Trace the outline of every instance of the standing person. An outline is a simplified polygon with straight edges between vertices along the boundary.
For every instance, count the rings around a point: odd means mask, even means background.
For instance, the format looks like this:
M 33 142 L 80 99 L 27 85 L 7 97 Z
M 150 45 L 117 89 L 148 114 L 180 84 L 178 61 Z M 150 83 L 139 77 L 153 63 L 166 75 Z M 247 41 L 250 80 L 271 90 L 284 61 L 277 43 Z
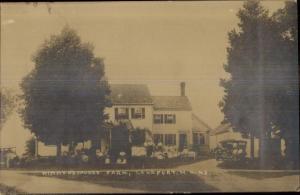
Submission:
M 151 157 L 154 150 L 154 146 L 152 142 L 147 142 L 146 151 L 146 153 L 147 157 Z

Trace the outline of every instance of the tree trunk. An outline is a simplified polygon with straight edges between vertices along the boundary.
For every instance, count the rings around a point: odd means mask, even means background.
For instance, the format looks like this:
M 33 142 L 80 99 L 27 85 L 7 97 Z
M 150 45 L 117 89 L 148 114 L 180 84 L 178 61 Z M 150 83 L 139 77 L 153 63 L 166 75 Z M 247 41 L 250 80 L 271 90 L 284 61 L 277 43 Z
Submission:
M 74 147 L 75 149 L 74 145 L 74 142 L 71 141 L 69 144 L 69 153 L 74 153 Z
M 57 145 L 57 153 L 56 151 L 57 157 L 59 157 L 61 156 L 62 146 L 61 148 L 61 143 L 59 142 L 55 145 Z
M 35 142 L 35 157 L 38 157 L 39 154 L 37 153 L 39 153 L 38 148 L 38 140 L 36 137 Z
M 266 159 L 268 159 L 268 151 L 266 147 L 267 147 L 266 140 L 265 136 L 261 136 L 259 140 L 259 155 L 260 167 L 262 168 L 266 166 Z
M 259 146 L 260 150 L 259 154 L 260 162 L 260 166 L 266 168 L 274 168 L 276 162 L 274 152 L 275 150 L 277 154 L 278 152 L 278 148 L 275 146 L 279 146 L 275 144 L 275 140 L 271 139 L 271 135 L 270 132 L 267 132 L 261 136 L 259 142 L 260 140 Z
M 250 133 L 250 157 L 253 161 L 254 157 L 254 135 L 251 131 Z
M 96 158 L 96 151 L 98 147 L 99 143 L 98 144 L 98 139 L 94 138 L 91 140 L 91 146 L 90 153 L 89 157 L 90 155 L 91 162 L 95 162 Z
M 91 149 L 92 155 L 93 157 L 96 153 L 96 151 L 99 147 L 99 139 L 95 138 L 94 137 L 91 141 Z
M 287 163 L 286 165 L 288 169 L 295 169 L 295 168 L 299 169 L 299 139 L 287 138 L 289 139 L 285 139 L 285 156 Z

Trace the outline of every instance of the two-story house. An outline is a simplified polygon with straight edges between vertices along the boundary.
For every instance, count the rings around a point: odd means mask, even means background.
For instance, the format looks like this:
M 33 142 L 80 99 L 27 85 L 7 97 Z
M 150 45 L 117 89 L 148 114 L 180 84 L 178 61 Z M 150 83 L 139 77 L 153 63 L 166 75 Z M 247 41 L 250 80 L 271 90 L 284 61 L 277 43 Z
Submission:
M 106 122 L 116 124 L 120 121 L 125 121 L 129 123 L 132 128 L 139 128 L 148 129 L 152 134 L 151 138 L 155 145 L 156 144 L 160 143 L 165 146 L 172 146 L 180 151 L 186 146 L 191 146 L 208 147 L 209 141 L 208 131 L 211 131 L 210 127 L 201 120 L 193 113 L 191 104 L 188 98 L 185 94 L 185 82 L 180 82 L 180 94 L 177 96 L 151 96 L 148 86 L 144 84 L 110 84 L 111 93 L 110 98 L 111 98 L 112 106 L 105 109 L 105 113 L 109 116 Z M 109 149 L 110 144 L 109 136 L 104 136 L 101 140 L 101 151 L 104 152 Z M 88 142 L 78 145 L 84 145 L 84 147 L 90 147 L 90 143 Z
M 152 128 L 154 144 L 160 142 L 167 146 L 176 146 L 180 150 L 187 146 L 192 144 L 192 108 L 188 98 L 185 95 L 185 83 L 181 83 L 181 96 L 152 96 L 153 102 L 153 124 Z
M 208 131 L 211 131 L 210 127 L 201 120 L 194 114 L 192 112 L 192 107 L 188 98 L 185 94 L 185 82 L 180 82 L 180 94 L 177 96 L 151 96 L 147 85 L 139 84 L 111 84 L 111 95 L 112 107 L 106 108 L 105 112 L 109 115 L 108 121 L 115 123 L 119 120 L 129 120 L 133 128 L 145 128 L 150 130 L 152 134 L 152 139 L 155 144 L 161 143 L 165 146 L 174 146 L 180 151 L 186 146 L 190 146 L 194 145 L 201 146 L 208 146 Z M 107 143 L 104 139 L 101 143 Z

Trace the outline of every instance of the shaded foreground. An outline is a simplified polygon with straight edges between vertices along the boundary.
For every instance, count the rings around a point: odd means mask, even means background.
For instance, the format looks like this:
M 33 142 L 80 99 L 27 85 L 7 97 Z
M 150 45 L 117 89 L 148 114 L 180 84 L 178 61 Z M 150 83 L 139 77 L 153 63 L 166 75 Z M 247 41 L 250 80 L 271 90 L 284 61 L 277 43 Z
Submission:
M 16 187 L 11 187 L 0 183 L 0 194 L 8 195 L 12 195 L 24 193 L 25 192 L 16 189 Z
M 242 169 L 228 170 L 220 169 L 216 160 L 212 159 L 190 164 L 187 164 L 170 169 L 176 171 L 185 171 L 189 174 L 172 174 L 174 175 L 161 174 L 157 175 L 153 174 L 133 174 L 117 175 L 115 170 L 95 170 L 102 174 L 69 174 L 52 175 L 46 174 L 42 175 L 48 171 L 28 171 L 6 170 L 0 171 L 0 182 L 6 186 L 14 187 L 18 190 L 30 193 L 97 193 L 116 193 L 125 192 L 129 193 L 142 192 L 214 192 L 218 191 L 225 192 L 232 192 L 287 191 L 297 191 L 299 188 L 299 170 L 240 170 Z M 122 170 L 131 173 L 145 171 L 153 171 L 154 169 L 132 169 L 128 170 Z M 108 171 L 115 171 L 115 174 L 103 174 Z M 199 171 L 207 171 L 207 174 L 199 174 Z M 86 172 L 86 170 L 82 170 L 78 172 Z M 157 170 L 166 170 L 168 169 L 155 169 Z
M 187 173 L 180 175 L 150 175 L 146 174 L 122 175 L 71 175 L 64 174 L 66 175 L 53 176 L 55 177 L 68 180 L 73 180 L 85 182 L 89 182 L 94 184 L 98 184 L 102 186 L 107 186 L 115 188 L 120 188 L 125 190 L 140 190 L 148 192 L 214 192 L 219 190 L 211 185 L 205 183 L 204 179 L 200 178 L 195 174 Z M 34 175 L 42 176 L 38 173 Z

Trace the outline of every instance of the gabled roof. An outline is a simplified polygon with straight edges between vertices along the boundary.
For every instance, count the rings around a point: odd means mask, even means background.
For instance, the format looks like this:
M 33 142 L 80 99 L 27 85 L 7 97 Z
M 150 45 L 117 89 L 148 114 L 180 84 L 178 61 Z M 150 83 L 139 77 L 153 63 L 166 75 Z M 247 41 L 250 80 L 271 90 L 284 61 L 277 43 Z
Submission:
M 192 109 L 191 105 L 188 98 L 185 96 L 152 96 L 153 101 L 154 105 L 154 110 L 169 110 L 186 111 L 191 111 Z
M 217 128 L 210 132 L 210 135 L 215 135 L 224 133 L 232 131 L 231 130 L 231 124 L 227 123 L 225 124 L 220 124 Z
M 203 132 L 212 131 L 211 127 L 210 127 L 203 121 L 197 116 L 193 113 L 192 116 L 192 130 L 195 131 L 201 131 Z
M 141 84 L 110 84 L 111 93 L 110 98 L 111 98 L 112 104 L 153 104 L 151 96 L 149 91 L 147 85 Z
M 148 88 L 147 85 L 143 84 L 110 84 L 111 93 L 110 98 L 112 102 L 112 104 L 118 105 L 129 104 L 147 104 L 154 105 L 154 110 L 168 110 L 187 111 L 191 111 L 192 109 L 189 99 L 185 96 L 151 96 Z

